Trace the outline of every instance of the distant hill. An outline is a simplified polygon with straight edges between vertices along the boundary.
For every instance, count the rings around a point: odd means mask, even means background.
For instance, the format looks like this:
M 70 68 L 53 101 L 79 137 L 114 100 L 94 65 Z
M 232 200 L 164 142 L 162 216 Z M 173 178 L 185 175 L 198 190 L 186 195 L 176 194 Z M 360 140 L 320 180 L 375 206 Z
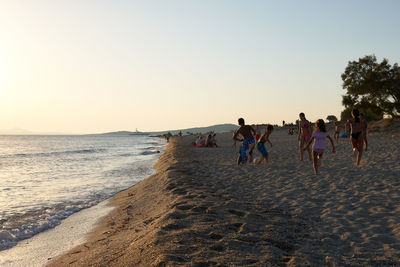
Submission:
M 122 131 L 112 132 L 101 134 L 104 135 L 120 136 L 133 135 L 152 135 L 154 136 L 166 134 L 169 132 L 174 135 L 178 134 L 180 131 L 185 135 L 192 133 L 194 134 L 199 133 L 215 132 L 218 133 L 229 132 L 233 130 L 240 128 L 236 125 L 232 124 L 218 124 L 220 125 L 216 125 L 205 127 L 199 127 L 182 129 L 153 132 L 138 132 Z
M 229 132 L 240 128 L 236 125 L 232 124 L 219 124 L 211 126 L 203 127 L 198 127 L 182 129 L 161 131 L 155 132 L 121 131 L 112 132 L 95 134 L 87 134 L 90 135 L 97 135 L 118 136 L 141 135 L 152 135 L 154 136 L 166 134 L 169 132 L 176 136 L 180 131 L 185 135 L 192 133 L 192 134 L 212 132 L 218 133 Z M 8 130 L 0 130 L 0 135 L 65 135 L 61 133 L 43 133 L 33 132 L 23 129 L 15 128 Z
M 14 128 L 12 129 L 4 130 L 0 130 L 0 135 L 29 135 L 36 134 L 33 132 L 18 128 Z
M 151 133 L 145 132 L 139 132 L 123 131 L 118 131 L 116 132 L 111 132 L 99 134 L 88 134 L 91 135 L 106 135 L 119 136 L 136 135 L 148 135 Z
M 199 127 L 182 129 L 165 131 L 156 132 L 152 132 L 149 134 L 154 135 L 160 135 L 165 134 L 169 132 L 174 135 L 178 134 L 180 131 L 185 135 L 189 133 L 194 133 L 192 134 L 201 133 L 213 132 L 217 133 L 230 132 L 239 128 L 239 126 L 232 124 L 219 124 L 217 125 L 210 126 L 204 127 Z

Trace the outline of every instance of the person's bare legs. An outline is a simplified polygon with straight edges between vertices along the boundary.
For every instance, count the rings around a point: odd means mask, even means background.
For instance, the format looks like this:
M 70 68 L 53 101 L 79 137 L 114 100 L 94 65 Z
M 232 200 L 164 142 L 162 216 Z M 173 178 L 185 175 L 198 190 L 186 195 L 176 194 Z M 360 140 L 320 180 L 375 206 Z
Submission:
M 309 158 L 309 161 L 312 161 L 311 150 L 310 146 L 307 150 Z
M 366 146 L 365 150 L 367 151 L 368 149 L 368 145 L 367 136 L 365 133 L 363 136 L 363 143 L 364 141 Z
M 304 153 L 304 148 L 303 150 L 304 144 L 304 139 L 305 138 L 301 137 L 299 143 L 300 157 L 300 161 L 303 161 Z
M 357 156 L 358 148 L 357 139 L 356 139 L 352 137 L 351 136 L 351 141 L 353 153 L 353 157 L 356 158 Z
M 255 147 L 255 143 L 253 143 L 249 145 L 249 163 L 253 163 L 253 152 Z
M 266 166 L 268 162 L 268 155 L 265 156 L 260 158 L 254 163 L 257 165 L 262 164 L 260 163 L 264 161 L 264 166 Z
M 358 149 L 357 161 L 357 165 L 359 165 L 361 160 L 363 149 L 363 142 L 364 142 L 363 138 L 359 138 L 361 139 L 358 141 L 357 151 Z
M 317 176 L 318 174 L 318 153 L 313 151 L 313 164 L 314 172 Z
M 264 166 L 267 166 L 268 162 L 268 154 L 262 158 L 261 157 L 261 161 L 264 160 Z
M 322 165 L 322 161 L 323 153 L 319 153 L 318 156 L 318 167 L 321 167 Z
M 312 161 L 312 155 L 311 157 L 312 153 L 310 145 L 307 150 L 308 156 L 309 157 L 309 161 Z M 308 136 L 304 139 L 305 144 L 306 143 L 308 143 L 311 137 L 310 135 Z

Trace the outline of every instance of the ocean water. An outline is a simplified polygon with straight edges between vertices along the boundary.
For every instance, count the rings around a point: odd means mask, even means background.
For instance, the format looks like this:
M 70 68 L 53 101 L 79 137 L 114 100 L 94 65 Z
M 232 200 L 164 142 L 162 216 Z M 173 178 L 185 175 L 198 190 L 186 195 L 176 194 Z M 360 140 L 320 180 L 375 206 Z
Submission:
M 81 209 L 90 207 L 133 185 L 154 173 L 153 167 L 158 157 L 165 146 L 165 140 L 144 136 L 102 136 L 0 136 L 0 250 L 11 248 L 19 241 L 56 226 L 65 218 Z

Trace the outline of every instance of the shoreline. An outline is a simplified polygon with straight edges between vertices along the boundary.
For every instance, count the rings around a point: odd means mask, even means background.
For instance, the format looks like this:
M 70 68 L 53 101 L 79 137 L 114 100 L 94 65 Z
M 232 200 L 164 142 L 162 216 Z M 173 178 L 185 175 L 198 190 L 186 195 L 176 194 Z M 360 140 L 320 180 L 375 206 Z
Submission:
M 235 164 L 237 149 L 232 148 L 231 133 L 217 135 L 218 148 L 197 148 L 189 146 L 193 137 L 172 138 L 165 151 L 155 165 L 156 173 L 130 188 L 114 196 L 111 201 L 117 208 L 102 220 L 96 229 L 90 234 L 87 242 L 50 262 L 49 266 L 168 266 L 187 265 L 210 266 L 238 266 L 283 265 L 292 266 L 315 265 L 400 265 L 400 184 L 397 180 L 400 167 L 398 163 L 400 152 L 399 140 L 376 135 L 370 137 L 370 150 L 364 154 L 361 166 L 355 166 L 351 159 L 351 147 L 348 139 L 339 141 L 336 154 L 325 153 L 320 176 L 313 175 L 311 162 L 298 162 L 297 137 L 278 130 L 271 137 L 274 147 L 268 147 L 270 161 L 268 167 L 251 165 L 239 166 Z
M 117 257 L 120 261 L 124 256 L 123 250 L 130 249 L 139 254 L 154 241 L 155 237 L 153 226 L 170 208 L 164 205 L 169 203 L 168 195 L 165 195 L 165 188 L 166 178 L 164 173 L 173 163 L 174 146 L 170 142 L 155 164 L 155 173 L 129 188 L 118 193 L 108 200 L 110 205 L 115 207 L 108 215 L 102 218 L 88 236 L 86 242 L 57 257 L 45 266 L 101 266 L 113 264 Z M 141 264 L 152 263 L 159 254 L 154 252 L 148 254 L 145 260 L 140 257 L 133 257 L 131 251 L 128 255 L 129 260 L 123 260 L 123 265 L 128 264 Z M 130 247 L 133 239 L 139 246 L 134 248 Z M 155 199 L 157 206 L 153 207 Z M 156 196 L 163 196 L 161 199 Z M 108 248 L 112 245 L 112 249 Z
M 78 211 L 75 210 L 71 215 L 59 220 L 58 224 L 35 234 L 31 237 L 20 240 L 11 247 L 0 251 L 0 266 L 43 266 L 56 257 L 66 253 L 75 247 L 86 242 L 87 237 L 97 226 L 99 220 L 115 208 L 112 204 L 108 204 L 114 195 L 124 191 L 133 186 L 141 179 L 145 179 L 150 175 L 155 172 L 154 166 L 161 154 L 157 154 L 148 158 L 144 162 L 149 162 L 149 164 L 143 163 L 139 166 L 145 166 L 139 175 L 134 176 L 135 180 L 129 180 L 124 189 L 118 191 L 106 199 L 100 200 L 96 200 L 97 204 L 82 208 Z M 163 141 L 158 148 L 163 151 L 166 145 Z
M 86 239 L 86 235 L 91 232 L 98 222 L 114 208 L 108 204 L 109 200 L 105 200 L 92 207 L 87 208 L 75 213 L 63 220 L 60 224 L 53 228 L 38 234 L 28 239 L 22 240 L 15 246 L 9 249 L 0 252 L 0 266 L 43 266 L 53 258 L 67 252 L 78 245 L 83 244 Z

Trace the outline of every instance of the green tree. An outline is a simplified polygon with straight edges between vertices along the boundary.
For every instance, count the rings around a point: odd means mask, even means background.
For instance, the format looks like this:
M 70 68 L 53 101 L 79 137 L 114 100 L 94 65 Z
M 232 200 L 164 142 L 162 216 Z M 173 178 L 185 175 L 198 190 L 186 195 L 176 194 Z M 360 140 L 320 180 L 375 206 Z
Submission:
M 332 115 L 328 115 L 326 119 L 327 120 L 330 122 L 334 122 L 338 120 L 336 116 Z
M 343 83 L 343 89 L 347 90 L 346 94 L 343 96 L 342 103 L 346 109 L 342 111 L 341 117 L 342 121 L 348 119 L 353 108 L 357 108 L 369 119 L 381 119 L 385 113 L 394 118 L 400 117 L 400 68 L 396 62 L 392 67 L 386 59 L 379 63 L 374 55 L 370 55 L 355 61 L 349 62 L 344 72 L 341 76 Z

